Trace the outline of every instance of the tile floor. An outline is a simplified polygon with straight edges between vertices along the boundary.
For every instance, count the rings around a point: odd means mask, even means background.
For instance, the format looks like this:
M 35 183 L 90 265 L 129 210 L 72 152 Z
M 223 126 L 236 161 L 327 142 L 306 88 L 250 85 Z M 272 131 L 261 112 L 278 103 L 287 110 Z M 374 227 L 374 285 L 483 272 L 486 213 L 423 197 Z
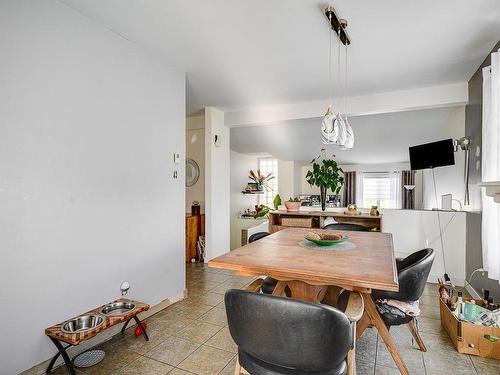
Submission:
M 150 342 L 145 342 L 142 337 L 135 338 L 132 329 L 128 329 L 124 335 L 118 335 L 100 346 L 106 351 L 106 357 L 99 365 L 78 372 L 79 375 L 129 375 L 133 374 L 148 375 L 193 375 L 233 375 L 236 358 L 236 347 L 228 331 L 223 301 L 223 293 L 230 288 L 239 288 L 247 285 L 251 278 L 239 277 L 226 270 L 211 269 L 203 265 L 195 264 L 187 264 L 187 276 L 188 298 L 167 308 L 147 319 Z M 460 354 L 456 352 L 449 338 L 440 326 L 438 300 L 435 285 L 429 283 L 420 301 L 422 312 L 418 325 L 429 352 L 423 353 L 412 342 L 410 333 L 405 326 L 392 328 L 391 333 L 394 338 L 411 374 L 444 375 L 450 374 L 459 375 L 500 375 L 500 361 L 491 360 Z M 358 375 L 395 375 L 399 374 L 389 353 L 374 329 L 368 329 L 358 342 L 356 357 Z M 53 372 L 57 375 L 66 374 L 65 367 L 60 367 Z

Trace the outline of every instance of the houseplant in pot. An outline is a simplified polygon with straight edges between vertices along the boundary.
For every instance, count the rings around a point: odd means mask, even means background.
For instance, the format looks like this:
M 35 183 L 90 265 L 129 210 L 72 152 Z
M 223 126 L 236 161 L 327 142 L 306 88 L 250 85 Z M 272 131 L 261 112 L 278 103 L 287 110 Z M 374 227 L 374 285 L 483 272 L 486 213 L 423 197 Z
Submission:
M 255 172 L 252 170 L 250 170 L 250 174 L 248 177 L 257 184 L 257 187 L 258 191 L 263 191 L 265 187 L 267 191 L 268 187 L 268 182 L 274 178 L 271 173 L 265 175 L 261 173 L 260 169 Z
M 301 203 L 299 199 L 300 198 L 294 198 L 290 197 L 289 200 L 284 203 L 287 210 L 290 211 L 299 211 L 300 207 L 301 207 Z
M 335 159 L 335 155 L 333 153 L 331 159 L 325 158 L 325 149 L 322 147 L 320 155 L 311 161 L 311 168 L 306 175 L 306 181 L 312 186 L 316 186 L 320 188 L 320 198 L 322 211 L 325 211 L 326 207 L 326 197 L 328 189 L 337 195 L 340 191 L 344 181 L 343 170 L 339 168 Z

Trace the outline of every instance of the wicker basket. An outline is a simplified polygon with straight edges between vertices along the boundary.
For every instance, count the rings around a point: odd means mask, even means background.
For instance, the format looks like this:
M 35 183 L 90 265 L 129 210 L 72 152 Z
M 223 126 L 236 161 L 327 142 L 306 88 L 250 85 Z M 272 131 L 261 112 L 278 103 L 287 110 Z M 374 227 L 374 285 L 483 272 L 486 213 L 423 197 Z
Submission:
M 281 220 L 281 225 L 283 226 L 290 227 L 311 228 L 312 226 L 312 217 L 307 218 L 287 217 L 282 217 Z

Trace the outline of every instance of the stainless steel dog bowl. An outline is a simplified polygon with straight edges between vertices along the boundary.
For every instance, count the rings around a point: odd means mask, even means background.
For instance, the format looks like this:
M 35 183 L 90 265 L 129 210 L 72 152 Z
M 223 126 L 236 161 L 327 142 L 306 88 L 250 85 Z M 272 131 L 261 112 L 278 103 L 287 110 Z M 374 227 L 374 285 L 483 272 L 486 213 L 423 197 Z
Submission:
M 135 308 L 135 304 L 134 304 L 130 302 L 118 302 L 114 303 L 111 303 L 104 306 L 101 310 L 101 314 L 103 314 L 109 316 L 117 316 L 125 314 L 131 310 Z
M 78 333 L 94 329 L 100 326 L 104 323 L 104 317 L 97 315 L 85 315 L 70 320 L 63 324 L 60 331 L 67 333 Z

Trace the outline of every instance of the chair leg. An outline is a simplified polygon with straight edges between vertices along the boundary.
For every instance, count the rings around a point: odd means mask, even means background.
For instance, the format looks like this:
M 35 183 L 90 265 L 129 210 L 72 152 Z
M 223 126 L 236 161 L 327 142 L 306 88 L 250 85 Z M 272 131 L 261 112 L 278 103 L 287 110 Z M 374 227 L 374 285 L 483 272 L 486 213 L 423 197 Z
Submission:
M 241 364 L 240 366 L 239 361 L 238 359 L 235 366 L 234 375 L 241 375 Z
M 355 375 L 356 373 L 355 355 L 355 351 L 354 348 L 350 350 L 347 355 L 347 375 Z
M 250 375 L 240 364 L 238 359 L 236 363 L 234 375 Z
M 372 323 L 376 328 L 380 336 L 383 340 L 396 365 L 400 371 L 401 375 L 409 375 L 409 372 L 403 360 L 400 355 L 394 342 L 391 336 L 374 303 L 369 294 L 362 293 L 363 299 L 364 299 L 365 309 Z
M 427 350 L 424 343 L 422 338 L 417 330 L 413 321 L 412 319 L 407 325 L 413 337 L 417 343 L 419 347 L 419 348 L 422 352 L 426 352 Z
M 355 359 L 356 347 L 356 343 L 357 337 L 356 339 L 357 322 L 352 322 L 352 329 L 353 345 L 352 349 L 348 351 L 347 358 L 347 375 L 356 375 L 356 363 Z

